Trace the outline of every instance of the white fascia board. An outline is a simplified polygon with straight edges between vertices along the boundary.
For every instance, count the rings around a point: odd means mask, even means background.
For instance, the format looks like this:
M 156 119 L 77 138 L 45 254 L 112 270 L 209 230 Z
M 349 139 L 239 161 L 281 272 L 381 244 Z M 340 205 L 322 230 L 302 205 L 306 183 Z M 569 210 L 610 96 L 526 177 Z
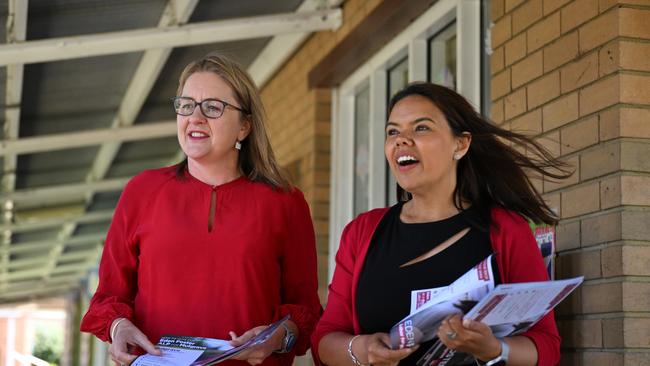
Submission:
M 290 33 L 298 33 L 334 29 L 340 26 L 342 19 L 341 9 L 333 9 L 310 12 L 270 15 L 194 23 L 178 27 L 166 27 L 114 32 L 92 35 L 68 37 L 24 42 L 20 44 L 12 44 L 0 46 L 0 65 L 34 63 L 140 51 L 148 49 L 182 47 L 205 44 L 266 37 Z

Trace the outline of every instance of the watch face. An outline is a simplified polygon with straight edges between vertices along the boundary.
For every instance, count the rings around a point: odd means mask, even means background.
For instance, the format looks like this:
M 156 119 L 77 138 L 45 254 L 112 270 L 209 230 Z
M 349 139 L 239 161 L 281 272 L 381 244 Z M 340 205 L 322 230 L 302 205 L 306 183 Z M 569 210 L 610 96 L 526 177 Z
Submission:
M 289 352 L 293 347 L 296 341 L 296 339 L 295 334 L 288 329 L 284 339 L 283 340 L 283 351 L 285 352 Z

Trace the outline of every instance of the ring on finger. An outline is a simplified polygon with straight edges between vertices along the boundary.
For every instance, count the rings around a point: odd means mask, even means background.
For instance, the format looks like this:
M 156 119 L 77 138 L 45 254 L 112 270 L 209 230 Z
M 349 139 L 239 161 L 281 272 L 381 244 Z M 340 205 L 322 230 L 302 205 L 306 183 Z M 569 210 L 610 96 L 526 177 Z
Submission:
M 447 334 L 446 335 L 448 339 L 452 340 L 456 339 L 457 335 L 457 332 L 453 331 L 449 331 L 445 333 Z

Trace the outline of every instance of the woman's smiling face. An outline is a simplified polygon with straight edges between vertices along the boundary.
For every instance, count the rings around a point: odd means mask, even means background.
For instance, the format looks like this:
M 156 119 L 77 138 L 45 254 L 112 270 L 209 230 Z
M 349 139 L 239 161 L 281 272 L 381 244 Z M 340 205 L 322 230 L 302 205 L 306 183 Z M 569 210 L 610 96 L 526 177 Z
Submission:
M 190 116 L 177 115 L 177 134 L 180 146 L 188 158 L 197 162 L 210 163 L 231 159 L 237 160 L 238 152 L 234 147 L 236 142 L 244 139 L 250 130 L 250 124 L 241 112 L 231 107 L 226 107 L 221 118 L 209 118 L 204 115 L 198 105 Z M 198 102 L 208 99 L 215 99 L 222 100 L 237 107 L 241 107 L 235 97 L 232 88 L 220 77 L 212 72 L 198 72 L 189 76 L 184 84 L 181 96 L 191 98 Z
M 413 193 L 429 191 L 440 184 L 450 184 L 455 188 L 457 163 L 453 156 L 462 150 L 463 155 L 466 150 L 462 149 L 462 137 L 455 136 L 446 118 L 440 109 L 427 98 L 417 95 L 411 95 L 398 101 L 391 111 L 386 126 L 385 155 L 391 169 L 399 185 L 407 191 Z

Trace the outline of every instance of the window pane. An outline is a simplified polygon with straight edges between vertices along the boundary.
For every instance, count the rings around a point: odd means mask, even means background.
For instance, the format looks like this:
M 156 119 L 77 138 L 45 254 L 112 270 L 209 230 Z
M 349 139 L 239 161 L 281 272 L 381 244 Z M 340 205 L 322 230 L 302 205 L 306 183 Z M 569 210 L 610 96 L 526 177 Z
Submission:
M 355 107 L 354 111 L 355 117 L 355 125 L 354 134 L 355 146 L 354 169 L 354 215 L 357 215 L 368 210 L 369 200 L 368 194 L 369 190 L 369 117 L 370 113 L 369 104 L 370 99 L 369 88 L 367 85 L 355 95 Z
M 430 81 L 437 84 L 443 85 L 456 90 L 457 71 L 456 48 L 456 22 L 449 25 L 444 29 L 432 37 L 429 41 L 429 73 Z
M 406 58 L 388 70 L 388 98 L 387 105 L 389 104 L 390 98 L 407 85 L 408 81 L 408 59 Z M 386 183 L 386 197 L 387 205 L 392 205 L 397 202 L 396 193 L 396 180 L 390 169 L 387 162 L 386 165 Z

